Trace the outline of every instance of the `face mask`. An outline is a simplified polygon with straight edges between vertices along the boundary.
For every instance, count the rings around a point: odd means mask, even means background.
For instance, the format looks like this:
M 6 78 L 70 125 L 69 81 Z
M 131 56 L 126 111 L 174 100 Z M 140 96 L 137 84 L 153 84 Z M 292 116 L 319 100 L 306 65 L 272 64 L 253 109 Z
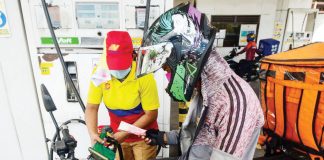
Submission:
M 131 70 L 131 68 L 129 68 L 125 70 L 110 70 L 110 74 L 114 77 L 118 79 L 123 79 L 128 75 Z

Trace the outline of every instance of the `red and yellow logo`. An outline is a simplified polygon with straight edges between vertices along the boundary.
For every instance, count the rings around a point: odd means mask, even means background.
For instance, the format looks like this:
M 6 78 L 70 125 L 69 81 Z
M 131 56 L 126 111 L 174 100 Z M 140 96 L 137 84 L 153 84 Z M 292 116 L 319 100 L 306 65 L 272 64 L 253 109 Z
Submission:
M 110 51 L 117 51 L 118 50 L 120 45 L 116 44 L 111 44 L 108 49 Z

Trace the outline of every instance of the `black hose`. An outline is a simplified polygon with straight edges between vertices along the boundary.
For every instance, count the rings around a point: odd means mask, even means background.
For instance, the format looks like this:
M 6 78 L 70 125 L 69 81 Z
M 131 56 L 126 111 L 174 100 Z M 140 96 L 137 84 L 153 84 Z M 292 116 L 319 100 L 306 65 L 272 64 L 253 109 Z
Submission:
M 51 146 L 50 147 L 49 160 L 53 160 L 53 155 L 54 151 L 53 148 L 54 144 L 56 141 L 58 137 L 59 133 L 60 132 L 56 132 L 53 137 L 52 140 Z M 80 119 L 71 119 L 63 123 L 60 127 L 61 129 L 63 125 L 67 125 L 75 121 L 77 121 L 79 123 L 86 125 L 85 121 Z
M 123 153 L 122 149 L 120 144 L 117 144 L 117 148 L 119 155 L 120 160 L 124 160 Z
M 60 49 L 59 45 L 57 41 L 57 38 L 54 31 L 49 13 L 47 6 L 48 6 L 45 0 L 42 0 L 42 4 L 44 11 L 45 15 L 49 30 L 51 34 L 52 39 L 55 47 L 63 69 L 64 74 L 68 82 L 72 88 L 72 89 L 76 96 L 81 107 L 83 111 L 84 113 L 85 111 L 85 106 L 81 98 L 79 93 L 76 88 L 71 78 L 65 65 L 65 62 Z
M 52 119 L 56 129 L 56 133 L 58 133 L 58 139 L 60 142 L 61 138 L 59 133 L 60 129 L 57 123 L 57 121 L 56 121 L 52 112 L 49 112 L 50 115 Z

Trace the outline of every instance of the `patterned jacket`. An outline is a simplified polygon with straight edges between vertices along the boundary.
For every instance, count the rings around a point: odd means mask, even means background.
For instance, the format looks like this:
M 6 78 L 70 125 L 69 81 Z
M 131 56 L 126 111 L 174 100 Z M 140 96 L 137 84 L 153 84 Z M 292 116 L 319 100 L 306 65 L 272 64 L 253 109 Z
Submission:
M 202 127 L 190 151 L 189 160 L 209 160 L 220 159 L 235 160 L 246 159 L 247 152 L 254 153 L 254 145 L 251 149 L 251 141 L 255 141 L 258 137 L 259 131 L 264 123 L 263 113 L 258 99 L 253 90 L 248 83 L 235 74 L 230 68 L 224 59 L 217 53 L 213 50 L 201 74 L 202 86 L 201 90 L 202 98 L 198 95 L 194 96 L 189 108 L 189 112 L 186 118 L 187 123 L 184 123 L 181 134 L 180 136 L 178 131 L 172 131 L 167 134 L 169 144 L 175 144 L 180 143 L 182 148 L 182 152 L 185 153 L 190 145 L 191 141 L 193 137 L 196 129 L 191 126 L 196 126 L 196 119 L 201 109 L 200 105 L 208 106 L 207 114 Z M 202 99 L 202 105 L 198 102 Z
M 202 84 L 201 92 L 203 99 L 203 105 L 209 107 L 204 124 L 194 144 L 195 145 L 205 145 L 212 146 L 213 150 L 221 151 L 240 159 L 243 155 L 246 147 L 248 146 L 253 133 L 263 126 L 264 120 L 263 114 L 260 103 L 255 93 L 248 83 L 235 74 L 230 68 L 225 60 L 214 50 L 210 55 L 210 56 L 201 74 Z

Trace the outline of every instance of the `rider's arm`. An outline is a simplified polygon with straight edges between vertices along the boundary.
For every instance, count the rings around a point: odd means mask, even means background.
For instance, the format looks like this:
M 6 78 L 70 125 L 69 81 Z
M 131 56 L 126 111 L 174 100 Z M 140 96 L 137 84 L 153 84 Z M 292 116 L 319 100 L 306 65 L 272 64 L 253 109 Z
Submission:
M 245 52 L 245 48 L 240 51 L 235 54 L 237 55 L 241 54 Z
M 177 130 L 173 130 L 169 132 L 167 132 L 165 133 L 164 140 L 165 144 L 172 145 L 180 144 L 179 143 L 179 131 Z
M 251 46 L 251 44 L 249 42 L 248 44 L 245 48 L 235 54 L 237 55 L 241 54 L 247 51 Z
M 258 56 L 262 56 L 262 54 L 261 50 L 257 49 L 256 48 L 256 53 Z
M 159 145 L 163 146 L 168 145 L 175 145 L 179 143 L 179 131 L 177 130 L 173 130 L 169 132 L 165 132 L 156 130 L 152 129 L 154 130 L 149 130 L 146 132 L 146 136 L 142 136 L 146 143 L 150 145 Z

